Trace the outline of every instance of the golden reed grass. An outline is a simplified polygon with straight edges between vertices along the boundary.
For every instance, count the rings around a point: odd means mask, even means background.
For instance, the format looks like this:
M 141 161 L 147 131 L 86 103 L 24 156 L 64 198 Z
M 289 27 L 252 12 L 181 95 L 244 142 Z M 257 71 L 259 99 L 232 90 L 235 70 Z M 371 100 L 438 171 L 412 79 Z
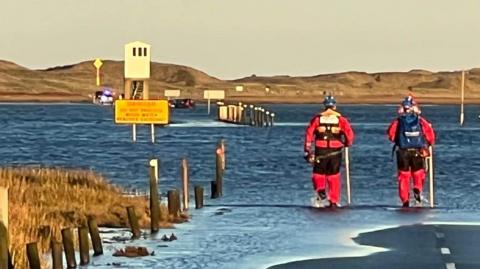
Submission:
M 87 219 L 90 215 L 95 218 L 99 226 L 106 227 L 128 227 L 128 218 L 126 212 L 126 206 L 134 206 L 141 227 L 145 228 L 150 226 L 148 198 L 123 195 L 124 191 L 119 187 L 109 184 L 104 177 L 90 170 L 84 170 L 57 168 L 27 167 L 0 167 L 0 186 L 9 187 L 9 248 L 16 268 L 27 268 L 28 263 L 26 259 L 26 243 L 37 242 L 40 254 L 48 252 L 51 240 L 61 241 L 61 228 L 75 228 L 87 224 Z M 160 227 L 171 227 L 171 221 L 179 221 L 170 218 L 166 207 L 162 204 L 161 211 L 162 220 Z M 46 261 L 42 261 L 43 266 L 47 265 Z M 185 219 L 185 215 L 180 216 Z M 44 255 L 40 255 L 42 260 Z

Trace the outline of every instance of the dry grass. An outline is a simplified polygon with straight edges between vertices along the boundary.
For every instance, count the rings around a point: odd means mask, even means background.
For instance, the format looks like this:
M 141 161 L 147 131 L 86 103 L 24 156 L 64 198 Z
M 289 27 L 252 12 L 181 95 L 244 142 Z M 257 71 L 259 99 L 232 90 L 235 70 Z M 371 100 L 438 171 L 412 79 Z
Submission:
M 148 203 L 147 197 L 133 197 L 123 195 L 123 190 L 110 184 L 100 175 L 92 171 L 50 168 L 22 167 L 24 168 L 4 167 L 0 169 L 0 186 L 9 187 L 9 223 L 10 249 L 16 268 L 27 268 L 25 245 L 31 242 L 38 242 L 39 252 L 44 253 L 48 251 L 51 239 L 61 241 L 61 229 L 78 227 L 86 224 L 88 216 L 94 216 L 99 226 L 118 227 L 128 227 L 128 220 L 126 212 L 126 206 L 134 206 L 141 226 L 145 228 L 150 226 Z M 169 217 L 167 208 L 162 205 L 161 211 L 162 221 L 160 227 L 171 227 L 171 222 L 179 222 Z M 187 218 L 183 214 L 182 219 Z

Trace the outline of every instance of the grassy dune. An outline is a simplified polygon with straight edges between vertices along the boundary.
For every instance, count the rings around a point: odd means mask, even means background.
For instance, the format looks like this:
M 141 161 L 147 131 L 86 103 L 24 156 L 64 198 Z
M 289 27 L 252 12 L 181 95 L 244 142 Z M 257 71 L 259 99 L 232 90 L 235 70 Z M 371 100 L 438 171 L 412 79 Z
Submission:
M 148 199 L 144 197 L 131 197 L 123 195 L 123 190 L 110 184 L 100 175 L 92 171 L 49 168 L 24 167 L 20 168 L 12 167 L 2 167 L 0 171 L 0 186 L 9 187 L 9 227 L 10 249 L 16 268 L 27 268 L 25 248 L 26 244 L 32 242 L 38 242 L 39 251 L 43 253 L 48 252 L 51 239 L 61 241 L 61 228 L 74 228 L 82 225 L 86 225 L 88 216 L 95 217 L 99 226 L 120 227 L 128 227 L 128 220 L 126 212 L 126 206 L 134 206 L 141 226 L 145 228 L 150 226 Z M 166 207 L 162 205 L 161 212 L 162 220 L 160 227 L 171 227 L 171 223 L 179 221 L 171 218 Z

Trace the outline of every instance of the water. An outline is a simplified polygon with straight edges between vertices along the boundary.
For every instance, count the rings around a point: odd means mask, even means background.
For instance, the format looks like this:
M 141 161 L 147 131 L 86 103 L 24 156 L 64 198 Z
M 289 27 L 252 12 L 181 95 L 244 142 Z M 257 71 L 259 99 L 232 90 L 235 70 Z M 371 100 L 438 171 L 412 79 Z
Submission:
M 105 175 L 111 182 L 127 188 L 147 190 L 148 161 L 152 156 L 161 159 L 160 190 L 163 194 L 169 189 L 180 186 L 180 161 L 183 156 L 188 158 L 192 185 L 202 184 L 205 188 L 207 208 L 193 211 L 191 223 L 179 225 L 172 231 L 179 235 L 179 240 L 160 247 L 164 243 L 155 237 L 129 243 L 145 245 L 156 252 L 155 256 L 138 259 L 112 258 L 108 250 L 106 255 L 94 259 L 92 267 L 107 268 L 108 262 L 119 261 L 123 267 L 194 268 L 264 268 L 272 264 L 309 257 L 348 255 L 363 255 L 375 250 L 355 245 L 350 238 L 361 230 L 388 226 L 423 222 L 458 221 L 475 222 L 479 213 L 480 179 L 477 175 L 480 164 L 480 122 L 477 118 L 479 111 L 478 106 L 467 106 L 465 127 L 459 127 L 459 106 L 422 106 L 423 114 L 432 123 L 437 135 L 435 150 L 435 184 L 437 209 L 402 215 L 392 207 L 398 206 L 395 163 L 391 159 L 391 145 L 387 139 L 385 131 L 396 111 L 396 106 L 380 105 L 348 105 L 338 107 L 352 122 L 356 138 L 350 152 L 353 208 L 330 214 L 322 214 L 309 208 L 312 189 L 310 178 L 311 168 L 303 160 L 303 133 L 307 123 L 320 107 L 316 105 L 265 105 L 277 115 L 275 128 L 256 128 L 230 125 L 214 121 L 214 115 L 208 116 L 206 107 L 199 105 L 196 110 L 175 110 L 172 115 L 174 123 L 167 127 L 156 129 L 156 144 L 150 144 L 150 126 L 138 126 L 138 143 L 131 143 L 131 126 L 114 125 L 112 108 L 85 104 L 0 104 L 0 161 L 2 165 L 42 165 L 93 169 Z M 210 181 L 214 179 L 214 147 L 219 138 L 225 138 L 227 150 L 227 168 L 224 181 L 224 197 L 216 200 L 208 199 Z M 214 214 L 221 208 L 228 209 L 221 215 Z

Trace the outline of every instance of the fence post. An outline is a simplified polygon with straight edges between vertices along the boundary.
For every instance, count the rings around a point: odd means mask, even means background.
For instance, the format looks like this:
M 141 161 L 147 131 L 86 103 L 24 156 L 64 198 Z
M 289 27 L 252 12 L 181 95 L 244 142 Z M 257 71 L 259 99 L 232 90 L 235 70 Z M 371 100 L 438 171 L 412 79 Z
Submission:
M 159 164 L 158 159 L 151 159 L 150 162 L 150 204 L 151 226 L 151 232 L 154 233 L 158 232 L 159 228 L 160 208 L 159 203 L 158 184 L 157 186 L 158 178 L 158 168 Z
M 80 253 L 80 265 L 87 265 L 89 262 L 89 243 L 88 232 L 88 228 L 84 226 L 78 228 L 79 251 Z
M 76 264 L 74 245 L 72 232 L 70 228 L 65 228 L 61 230 L 63 245 L 64 250 L 68 269 L 75 268 L 77 267 L 77 262 Z
M 180 208 L 179 202 L 180 203 L 178 191 L 175 188 L 174 190 L 170 190 L 167 192 L 168 200 L 168 208 L 169 214 L 175 217 L 178 217 L 178 213 Z
M 194 187 L 195 197 L 195 208 L 198 209 L 202 208 L 203 206 L 203 187 L 201 186 L 196 186 Z
M 224 143 L 222 138 L 217 144 L 215 152 L 216 162 L 215 178 L 217 195 L 214 196 L 219 197 L 223 195 L 223 171 L 225 166 L 224 149 Z
M 26 245 L 26 249 L 29 266 L 30 269 L 41 269 L 39 256 L 38 253 L 37 243 L 35 242 L 31 242 L 33 243 L 29 243 Z
M 181 167 L 182 165 L 182 185 L 183 193 L 182 191 L 183 197 L 183 208 L 184 210 L 188 210 L 189 204 L 189 171 L 188 162 L 186 158 L 184 158 L 183 157 Z
M 62 247 L 61 243 L 53 240 L 51 241 L 52 261 L 52 269 L 63 269 L 63 262 L 62 251 Z
M 103 251 L 102 242 L 99 234 L 99 230 L 95 219 L 91 216 L 90 216 L 88 220 L 88 226 L 94 252 L 93 256 L 103 255 Z
M 128 219 L 131 227 L 132 235 L 132 239 L 136 239 L 140 238 L 140 231 L 137 217 L 136 215 L 134 206 L 128 206 L 127 209 Z

